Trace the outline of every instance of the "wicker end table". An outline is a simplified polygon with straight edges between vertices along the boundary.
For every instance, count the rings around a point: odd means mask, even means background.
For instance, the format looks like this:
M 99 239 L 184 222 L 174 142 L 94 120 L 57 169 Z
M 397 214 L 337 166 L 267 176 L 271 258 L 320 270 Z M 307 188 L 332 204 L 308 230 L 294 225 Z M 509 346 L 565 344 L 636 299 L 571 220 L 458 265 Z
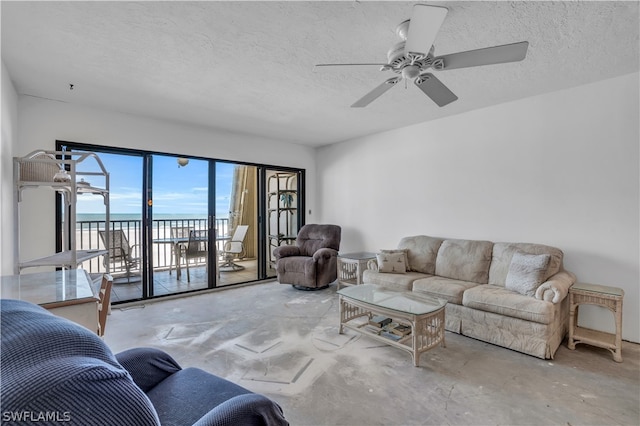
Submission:
M 337 288 L 339 290 L 341 285 L 346 286 L 357 285 L 362 284 L 362 276 L 368 261 L 376 258 L 376 254 L 368 252 L 356 252 L 354 253 L 339 254 L 337 260 L 338 279 Z
M 568 349 L 574 350 L 576 344 L 581 343 L 588 344 L 599 347 L 605 348 L 612 352 L 614 361 L 618 362 L 622 362 L 621 348 L 622 340 L 621 336 L 622 330 L 622 311 L 624 291 L 619 288 L 600 285 L 581 283 L 577 283 L 570 288 L 569 293 L 570 313 L 569 317 L 570 323 L 569 328 Z M 615 333 L 609 333 L 578 326 L 579 305 L 588 304 L 605 307 L 612 311 L 614 315 L 616 328 Z

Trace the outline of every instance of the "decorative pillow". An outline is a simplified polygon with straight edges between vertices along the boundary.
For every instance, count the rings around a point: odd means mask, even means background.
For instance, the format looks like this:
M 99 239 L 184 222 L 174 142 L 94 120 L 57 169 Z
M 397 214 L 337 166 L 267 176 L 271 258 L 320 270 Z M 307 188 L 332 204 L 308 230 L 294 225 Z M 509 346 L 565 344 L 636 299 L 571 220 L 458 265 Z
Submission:
M 382 254 L 402 254 L 404 255 L 404 259 L 406 271 L 405 272 L 410 270 L 409 264 L 408 253 L 408 249 L 392 249 L 386 250 L 388 249 L 381 249 L 380 252 Z
M 404 253 L 378 253 L 377 256 L 378 267 L 378 271 L 384 273 L 406 273 L 406 264 L 405 257 L 406 257 Z
M 516 252 L 513 256 L 510 265 L 509 270 L 506 277 L 505 288 L 531 297 L 535 296 L 536 289 L 544 282 L 545 275 L 551 258 L 549 254 L 533 255 L 520 252 Z

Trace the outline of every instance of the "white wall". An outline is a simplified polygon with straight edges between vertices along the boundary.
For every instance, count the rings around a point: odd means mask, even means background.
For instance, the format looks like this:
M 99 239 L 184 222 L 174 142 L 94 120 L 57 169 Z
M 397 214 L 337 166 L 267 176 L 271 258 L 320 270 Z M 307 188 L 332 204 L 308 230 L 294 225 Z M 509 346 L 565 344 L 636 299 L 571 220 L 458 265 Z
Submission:
M 190 126 L 98 109 L 26 96 L 18 96 L 18 125 L 19 143 L 13 155 L 21 156 L 37 149 L 54 149 L 56 140 L 148 150 L 171 153 L 306 169 L 307 190 L 306 195 L 307 210 L 315 211 L 316 183 L 315 150 L 309 147 L 290 143 Z M 21 251 L 25 259 L 47 255 L 55 250 L 54 196 L 43 190 L 25 191 L 25 201 L 21 203 Z M 307 223 L 314 220 L 313 215 L 307 215 Z M 118 170 L 108 170 L 113 176 Z
M 342 252 L 396 247 L 400 237 L 420 234 L 457 238 L 540 243 L 560 247 L 565 253 L 565 267 L 576 274 L 581 281 L 616 286 L 625 289 L 623 339 L 640 342 L 639 243 L 639 75 L 636 73 L 571 89 L 538 96 L 321 148 L 318 153 L 318 183 L 322 222 L 341 224 L 343 228 Z M 609 331 L 613 329 L 613 316 L 604 309 L 589 306 L 581 308 L 581 324 Z
M 0 149 L 0 215 L 1 219 L 0 224 L 0 275 L 12 274 L 14 261 L 13 252 L 13 240 L 14 236 L 13 225 L 13 188 L 12 184 L 13 174 L 12 158 L 18 137 L 18 109 L 17 105 L 18 99 L 16 91 L 3 61 L 1 67 L 1 119 L 0 126 L 1 130 Z

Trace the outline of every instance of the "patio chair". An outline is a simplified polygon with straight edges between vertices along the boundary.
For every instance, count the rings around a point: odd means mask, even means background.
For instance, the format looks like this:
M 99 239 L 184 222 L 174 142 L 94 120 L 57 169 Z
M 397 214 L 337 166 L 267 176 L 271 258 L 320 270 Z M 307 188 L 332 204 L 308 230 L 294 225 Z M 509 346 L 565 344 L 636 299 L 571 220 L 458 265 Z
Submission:
M 230 240 L 225 243 L 224 249 L 221 253 L 221 256 L 224 262 L 220 265 L 219 270 L 222 272 L 233 272 L 243 270 L 244 267 L 233 262 L 236 259 L 241 257 L 241 255 L 244 251 L 244 242 L 248 229 L 249 225 L 238 225 L 235 230 Z
M 197 261 L 203 258 L 205 259 L 205 265 L 208 266 L 208 230 L 191 230 L 189 234 L 189 239 L 187 245 L 181 249 L 181 255 L 185 260 L 187 275 L 187 281 L 190 282 L 190 275 L 189 268 L 190 260 L 194 260 Z
M 139 267 L 140 258 L 134 256 L 134 247 L 138 245 L 131 246 L 123 230 L 111 230 L 109 233 L 109 248 L 108 257 L 104 259 L 105 265 L 109 262 L 120 270 L 124 269 L 127 280 L 127 282 L 130 282 L 131 274 L 131 270 Z M 106 231 L 99 231 L 99 235 L 105 247 L 107 246 L 106 241 Z
M 110 275 L 104 274 L 102 278 L 102 282 L 99 291 L 98 316 L 98 327 L 97 334 L 103 338 L 106 325 L 106 320 L 109 313 L 110 305 L 110 298 L 113 279 Z

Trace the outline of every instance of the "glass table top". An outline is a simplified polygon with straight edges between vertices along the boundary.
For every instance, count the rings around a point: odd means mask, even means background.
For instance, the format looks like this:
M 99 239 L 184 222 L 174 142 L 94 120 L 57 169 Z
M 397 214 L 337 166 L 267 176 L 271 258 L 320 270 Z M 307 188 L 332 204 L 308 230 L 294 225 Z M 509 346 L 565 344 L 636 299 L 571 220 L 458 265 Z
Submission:
M 436 311 L 446 305 L 446 300 L 433 298 L 425 295 L 418 294 L 414 292 L 407 292 L 397 291 L 371 284 L 364 284 L 343 288 L 337 291 L 338 294 L 350 299 L 393 310 L 400 312 L 420 315 Z
M 350 253 L 339 253 L 337 257 L 355 260 L 364 260 L 377 258 L 375 253 L 367 252 L 354 252 Z
M 577 290 L 587 291 L 588 292 L 606 294 L 616 296 L 624 296 L 624 292 L 621 288 L 599 285 L 595 284 L 583 283 L 577 283 L 572 286 L 572 289 Z
M 0 282 L 1 294 L 2 298 L 19 299 L 42 305 L 65 302 L 71 304 L 88 299 L 98 299 L 93 291 L 90 278 L 86 271 L 81 269 L 68 270 L 21 274 L 23 275 L 0 276 Z

